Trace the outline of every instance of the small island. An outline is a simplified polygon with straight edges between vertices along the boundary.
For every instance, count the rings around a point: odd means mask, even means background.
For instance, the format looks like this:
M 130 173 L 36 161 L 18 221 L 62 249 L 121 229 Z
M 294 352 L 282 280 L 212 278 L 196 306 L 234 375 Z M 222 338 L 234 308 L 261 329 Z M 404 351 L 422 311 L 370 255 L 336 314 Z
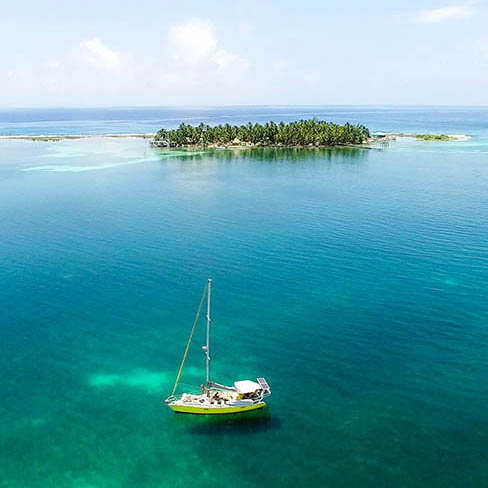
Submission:
M 172 130 L 162 129 L 157 132 L 152 143 L 156 147 L 190 147 L 194 146 L 213 147 L 239 147 L 243 146 L 258 147 L 317 147 L 364 144 L 370 140 L 370 132 L 368 128 L 362 125 L 353 125 L 349 123 L 341 125 L 314 119 L 283 123 L 268 122 L 263 125 L 257 123 L 238 126 L 229 124 L 213 126 L 202 123 L 197 126 L 182 123 L 177 129 Z
M 462 134 L 444 134 L 422 133 L 396 133 L 374 132 L 372 135 L 373 140 L 382 140 L 389 141 L 394 140 L 398 138 L 413 138 L 419 141 L 465 141 L 470 139 L 470 136 Z
M 416 138 L 421 140 L 428 141 L 449 141 L 450 139 L 449 135 L 443 134 L 416 134 Z

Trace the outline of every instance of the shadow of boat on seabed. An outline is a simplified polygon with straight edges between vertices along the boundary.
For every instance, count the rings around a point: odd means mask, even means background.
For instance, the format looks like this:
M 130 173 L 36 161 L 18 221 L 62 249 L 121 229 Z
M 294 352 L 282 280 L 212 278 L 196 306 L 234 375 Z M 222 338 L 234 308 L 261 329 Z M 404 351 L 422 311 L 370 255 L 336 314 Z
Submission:
M 189 415 L 175 414 L 175 422 L 181 427 L 193 434 L 210 435 L 248 435 L 269 430 L 277 430 L 281 428 L 281 421 L 279 417 L 270 415 L 272 414 L 267 406 L 264 410 L 255 411 L 238 414 L 211 416 Z

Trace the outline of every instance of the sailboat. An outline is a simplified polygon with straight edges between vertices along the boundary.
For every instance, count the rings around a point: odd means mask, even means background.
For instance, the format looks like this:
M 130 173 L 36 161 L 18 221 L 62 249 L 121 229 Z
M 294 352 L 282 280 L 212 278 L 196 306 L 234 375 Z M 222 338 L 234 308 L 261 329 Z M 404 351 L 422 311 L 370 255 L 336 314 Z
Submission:
M 265 407 L 264 398 L 271 395 L 270 387 L 264 378 L 257 378 L 256 381 L 242 380 L 234 382 L 232 387 L 210 381 L 210 322 L 211 292 L 212 280 L 208 278 L 197 312 L 172 393 L 166 400 L 166 404 L 176 413 L 212 415 L 217 414 L 233 414 L 247 412 Z M 205 354 L 206 362 L 206 381 L 201 386 L 201 391 L 196 393 L 182 393 L 179 397 L 175 394 L 192 339 L 206 295 L 207 299 L 206 330 L 206 344 L 202 348 Z

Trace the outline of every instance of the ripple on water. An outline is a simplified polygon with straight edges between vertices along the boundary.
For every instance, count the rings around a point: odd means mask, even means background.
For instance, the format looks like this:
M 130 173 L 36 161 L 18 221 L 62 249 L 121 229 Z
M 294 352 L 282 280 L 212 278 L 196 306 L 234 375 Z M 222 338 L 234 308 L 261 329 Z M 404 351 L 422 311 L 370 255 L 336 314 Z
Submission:
M 199 155 L 192 159 L 153 151 L 143 140 L 119 141 L 109 146 L 76 143 L 18 144 L 0 166 L 0 212 L 2 227 L 0 258 L 1 351 L 7 360 L 0 363 L 0 412 L 5 420 L 0 427 L 0 482 L 10 487 L 87 486 L 118 488 L 232 484 L 236 487 L 267 486 L 380 486 L 411 487 L 484 486 L 488 471 L 485 448 L 488 431 L 487 397 L 488 297 L 488 165 L 478 152 L 457 154 L 440 145 L 427 151 L 407 150 L 364 151 L 360 154 L 337 151 L 270 151 Z M 214 379 L 226 382 L 265 375 L 273 391 L 267 410 L 248 417 L 208 419 L 173 415 L 162 401 L 171 391 L 205 279 L 214 277 L 211 364 Z M 199 386 L 204 377 L 204 319 L 192 342 L 180 390 Z M 109 170 L 76 175 L 47 173 L 64 166 L 69 171 L 115 164 Z

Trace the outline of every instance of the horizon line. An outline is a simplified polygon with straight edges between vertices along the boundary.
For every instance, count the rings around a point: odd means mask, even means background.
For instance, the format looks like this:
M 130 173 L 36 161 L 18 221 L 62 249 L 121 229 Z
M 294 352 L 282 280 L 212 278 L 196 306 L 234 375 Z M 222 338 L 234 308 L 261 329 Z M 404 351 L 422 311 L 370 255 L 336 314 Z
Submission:
M 0 107 L 0 111 L 21 110 L 58 110 L 62 109 L 69 110 L 82 110 L 105 109 L 109 110 L 126 109 L 160 109 L 164 108 L 177 109 L 194 109 L 217 108 L 264 108 L 268 107 L 283 108 L 303 107 L 316 108 L 346 107 L 369 108 L 446 108 L 488 108 L 488 105 L 460 104 L 315 104 L 229 104 L 227 105 L 106 105 L 81 106 L 73 105 L 31 106 L 8 106 Z

